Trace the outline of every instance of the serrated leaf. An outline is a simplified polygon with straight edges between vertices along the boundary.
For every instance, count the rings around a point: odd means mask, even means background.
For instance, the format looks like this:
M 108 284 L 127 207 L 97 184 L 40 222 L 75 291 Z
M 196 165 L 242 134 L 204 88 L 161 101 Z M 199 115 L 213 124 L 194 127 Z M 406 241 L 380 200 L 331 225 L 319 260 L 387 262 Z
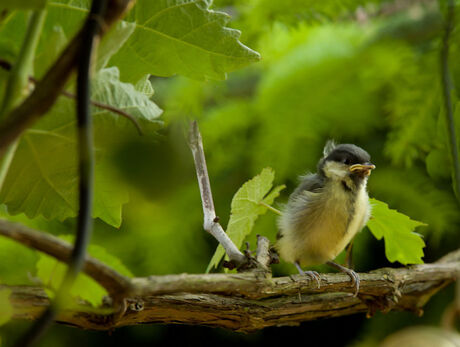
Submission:
M 379 240 L 384 238 L 385 244 L 385 254 L 389 261 L 393 262 L 397 261 L 405 265 L 410 264 L 419 264 L 423 263 L 422 257 L 424 256 L 423 250 L 425 243 L 420 234 L 415 233 L 414 230 L 417 226 L 422 226 L 427 224 L 411 219 L 407 216 L 395 210 L 389 208 L 387 204 L 375 199 L 370 199 L 372 207 L 372 216 L 367 225 L 374 236 Z
M 77 214 L 77 165 L 75 105 L 74 100 L 61 97 L 46 117 L 24 133 L 19 144 L 0 195 L 0 201 L 8 206 L 8 211 L 12 214 L 24 212 L 30 219 L 41 214 L 48 219 L 64 220 Z M 93 215 L 116 227 L 121 224 L 121 206 L 128 201 L 127 193 L 122 185 L 116 183 L 118 179 L 104 157 L 104 149 L 120 141 L 123 136 L 136 134 L 136 129 L 130 121 L 123 117 L 103 109 L 93 107 L 93 116 L 96 160 L 95 173 L 95 193 Z M 160 123 L 157 119 L 161 113 L 160 109 L 144 94 L 135 89 L 132 85 L 120 82 L 117 68 L 102 69 L 95 75 L 92 85 L 92 99 L 121 109 L 133 116 L 142 126 L 146 135 L 154 135 Z M 143 86 L 148 89 L 150 82 L 146 79 Z
M 37 269 L 37 276 L 42 282 L 47 289 L 47 293 L 52 296 L 60 286 L 66 272 L 67 266 L 53 258 L 45 254 L 40 253 L 40 258 L 36 265 Z M 106 290 L 95 281 L 84 273 L 80 273 L 74 283 L 70 292 L 71 296 L 80 298 L 88 302 L 95 307 L 101 306 L 103 297 L 107 294 Z M 126 276 L 132 276 L 132 273 L 123 265 L 119 259 L 107 252 L 104 248 L 97 245 L 89 245 L 87 253 Z M 61 238 L 69 242 L 73 242 L 71 236 L 61 236 Z
M 267 204 L 272 204 L 274 200 L 279 194 L 282 189 L 284 189 L 284 185 L 277 186 L 270 192 L 274 178 L 274 171 L 270 168 L 264 168 L 261 173 L 245 183 L 236 193 L 232 199 L 231 208 L 231 215 L 226 232 L 230 238 L 239 249 L 242 245 L 244 240 L 250 233 L 258 217 L 267 211 L 267 208 L 259 203 L 263 202 Z M 219 245 L 208 266 L 206 272 L 209 272 L 213 267 L 217 267 L 225 253 L 223 247 Z
M 211 1 L 205 0 L 158 0 L 153 2 L 148 0 L 139 0 L 126 19 L 136 23 L 136 30 L 119 52 L 115 55 L 109 63 L 120 67 L 123 79 L 134 82 L 147 73 L 159 76 L 168 76 L 179 74 L 198 79 L 224 79 L 227 72 L 233 71 L 259 59 L 259 54 L 247 47 L 238 41 L 240 35 L 239 31 L 225 27 L 230 18 L 226 13 L 209 10 Z
M 13 312 L 13 308 L 9 300 L 9 298 L 11 294 L 11 290 L 6 288 L 0 288 L 0 326 L 6 323 L 12 318 Z

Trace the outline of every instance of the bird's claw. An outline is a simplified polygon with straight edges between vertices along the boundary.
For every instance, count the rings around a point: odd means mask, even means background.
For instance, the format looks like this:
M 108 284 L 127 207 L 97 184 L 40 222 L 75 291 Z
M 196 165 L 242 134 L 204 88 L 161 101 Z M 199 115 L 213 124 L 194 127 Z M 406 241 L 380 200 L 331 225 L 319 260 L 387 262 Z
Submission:
M 360 279 L 358 274 L 354 271 L 350 269 L 347 269 L 343 271 L 348 274 L 351 280 L 352 285 L 355 289 L 353 296 L 356 297 L 357 297 L 359 291 L 360 285 Z
M 311 280 L 316 282 L 318 290 L 320 288 L 321 284 L 321 279 L 319 273 L 315 271 L 303 271 L 303 273 L 302 274 L 310 278 Z

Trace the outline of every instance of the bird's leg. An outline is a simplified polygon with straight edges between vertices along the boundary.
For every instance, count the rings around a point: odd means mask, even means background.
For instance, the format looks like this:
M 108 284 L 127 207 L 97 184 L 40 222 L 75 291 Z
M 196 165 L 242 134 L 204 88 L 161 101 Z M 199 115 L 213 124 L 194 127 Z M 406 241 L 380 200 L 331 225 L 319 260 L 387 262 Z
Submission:
M 321 280 L 318 272 L 314 271 L 305 271 L 303 270 L 298 262 L 294 262 L 295 265 L 300 274 L 308 277 L 312 280 L 316 281 L 318 290 L 320 287 L 320 280 Z
M 351 269 L 355 268 L 353 266 L 353 259 L 352 255 L 353 245 L 354 239 L 347 245 L 346 249 L 345 264 L 347 268 Z
M 338 270 L 347 274 L 348 274 L 351 279 L 352 285 L 355 289 L 354 296 L 356 297 L 359 291 L 360 283 L 359 275 L 354 271 L 348 268 L 334 262 L 330 261 L 329 260 L 326 264 L 337 269 Z

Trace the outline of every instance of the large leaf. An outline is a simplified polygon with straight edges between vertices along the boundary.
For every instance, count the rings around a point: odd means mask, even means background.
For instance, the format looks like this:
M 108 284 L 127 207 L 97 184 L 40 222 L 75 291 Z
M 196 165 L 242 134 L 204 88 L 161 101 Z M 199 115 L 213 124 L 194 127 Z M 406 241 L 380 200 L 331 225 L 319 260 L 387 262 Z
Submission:
M 41 215 L 49 219 L 54 218 L 61 220 L 75 216 L 77 212 L 77 162 L 74 100 L 60 98 L 50 113 L 34 127 L 26 131 L 21 139 L 0 195 L 0 201 L 8 206 L 8 211 L 12 214 L 23 212 L 30 218 Z M 121 207 L 128 199 L 127 194 L 122 185 L 118 184 L 118 179 L 105 159 L 105 149 L 117 142 L 124 136 L 135 133 L 135 127 L 125 118 L 102 109 L 93 107 L 93 112 L 96 153 L 95 182 L 95 193 L 93 217 L 98 217 L 110 224 L 118 227 L 121 222 Z M 118 81 L 118 70 L 114 68 L 101 70 L 95 77 L 92 86 L 92 99 L 117 107 L 131 114 L 143 127 L 147 136 L 153 134 L 159 125 L 158 118 L 162 111 L 146 96 L 129 84 Z M 150 82 L 145 79 L 137 86 L 143 90 L 151 91 Z
M 44 8 L 47 0 L 3 0 L 1 4 L 0 5 L 0 9 L 14 9 L 31 10 L 29 9 L 35 10 Z
M 126 44 L 112 59 L 109 63 L 119 66 L 122 73 L 122 78 L 131 81 L 137 80 L 143 75 L 147 73 L 160 76 L 168 76 L 179 74 L 198 79 L 224 79 L 227 72 L 233 71 L 259 59 L 259 54 L 240 43 L 238 39 L 240 35 L 239 31 L 225 27 L 230 18 L 227 14 L 207 9 L 212 1 L 206 0 L 139 0 L 127 19 L 136 23 L 136 29 Z
M 385 244 L 385 249 L 386 257 L 392 262 L 397 261 L 405 265 L 410 264 L 418 264 L 423 263 L 422 257 L 424 256 L 423 250 L 425 243 L 420 234 L 415 233 L 414 229 L 418 226 L 426 225 L 424 223 L 410 219 L 409 217 L 395 210 L 390 209 L 386 203 L 379 201 L 375 199 L 371 199 L 372 211 L 372 216 L 367 225 L 374 236 L 379 240 L 384 238 Z
M 281 190 L 286 187 L 283 185 L 277 186 L 270 193 L 274 178 L 274 171 L 270 168 L 264 168 L 261 173 L 244 184 L 233 197 L 231 205 L 231 215 L 226 232 L 235 245 L 240 248 L 244 240 L 250 233 L 258 217 L 266 212 L 267 208 L 260 203 L 264 203 L 270 205 L 279 194 Z M 213 267 L 217 267 L 225 253 L 223 247 L 219 245 L 208 266 L 206 271 L 209 272 Z
M 66 265 L 47 255 L 40 253 L 40 258 L 37 264 L 37 276 L 46 287 L 48 294 L 52 296 L 59 287 L 64 277 L 67 267 Z M 94 306 L 98 306 L 102 304 L 102 299 L 107 294 L 106 290 L 86 274 L 80 273 L 71 289 L 71 295 L 79 297 L 87 301 Z M 88 249 L 88 253 L 92 256 L 101 261 L 115 270 L 124 275 L 129 277 L 133 275 L 121 262 L 118 258 L 110 254 L 102 247 L 95 245 L 89 245 Z M 60 237 L 67 241 L 72 242 L 73 237 L 68 236 Z

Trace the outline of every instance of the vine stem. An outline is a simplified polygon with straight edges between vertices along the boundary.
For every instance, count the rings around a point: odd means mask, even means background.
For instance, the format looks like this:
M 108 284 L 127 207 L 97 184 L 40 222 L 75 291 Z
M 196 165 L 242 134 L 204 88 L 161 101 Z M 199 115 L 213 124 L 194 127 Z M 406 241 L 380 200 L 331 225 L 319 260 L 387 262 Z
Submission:
M 86 250 L 92 231 L 92 215 L 91 217 L 93 198 L 94 168 L 93 137 L 90 104 L 90 84 L 91 64 L 94 48 L 98 42 L 97 38 L 100 32 L 104 14 L 107 6 L 107 0 L 93 0 L 90 12 L 83 33 L 82 46 L 78 62 L 77 87 L 77 106 L 78 145 L 79 189 L 79 210 L 77 218 L 77 224 L 76 237 L 66 273 L 54 300 L 46 310 L 18 342 L 17 346 L 26 347 L 36 342 L 52 324 L 59 310 L 65 307 L 68 300 L 68 294 L 85 262 Z
M 25 95 L 27 86 L 29 81 L 29 76 L 33 69 L 33 63 L 36 49 L 46 14 L 45 10 L 33 11 L 30 16 L 26 33 L 17 61 L 12 68 L 9 76 L 0 112 L 0 121 L 2 121 L 10 111 L 14 107 L 20 102 Z M 2 158 L 0 158 L 0 191 L 2 190 L 3 184 L 8 172 L 18 145 L 17 139 L 10 144 Z
M 36 49 L 46 15 L 46 10 L 41 10 L 37 11 L 33 11 L 30 16 L 26 33 L 17 61 L 14 65 L 10 73 L 0 113 L 0 120 L 3 120 L 10 111 L 14 107 L 20 102 L 25 95 L 27 85 L 29 81 L 29 76 L 33 70 L 33 63 Z
M 455 7 L 455 0 L 449 0 L 447 3 L 447 12 L 445 20 L 445 25 L 444 34 L 442 40 L 442 45 L 440 53 L 441 73 L 441 82 L 443 94 L 446 122 L 448 137 L 449 150 L 453 168 L 452 176 L 454 191 L 458 201 L 460 202 L 460 163 L 455 129 L 454 114 L 451 96 L 451 94 L 454 89 L 450 78 L 448 61 L 449 57 L 449 40 L 454 27 Z

